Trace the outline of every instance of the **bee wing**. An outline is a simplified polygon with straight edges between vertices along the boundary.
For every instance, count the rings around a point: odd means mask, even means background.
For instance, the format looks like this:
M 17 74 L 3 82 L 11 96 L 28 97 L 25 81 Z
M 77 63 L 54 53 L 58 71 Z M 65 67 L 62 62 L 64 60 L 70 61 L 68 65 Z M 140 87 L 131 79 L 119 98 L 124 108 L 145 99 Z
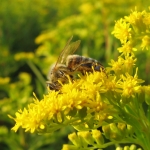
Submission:
M 65 64 L 67 56 L 72 54 L 76 51 L 79 46 L 81 41 L 79 40 L 70 44 L 71 40 L 72 40 L 73 36 L 67 41 L 67 43 L 59 56 L 57 61 L 55 65 L 55 68 L 57 64 Z
M 72 54 L 76 51 L 80 44 L 80 40 L 77 41 L 72 43 L 67 46 L 63 51 L 61 56 L 61 60 L 60 63 L 64 64 L 66 61 L 67 56 Z

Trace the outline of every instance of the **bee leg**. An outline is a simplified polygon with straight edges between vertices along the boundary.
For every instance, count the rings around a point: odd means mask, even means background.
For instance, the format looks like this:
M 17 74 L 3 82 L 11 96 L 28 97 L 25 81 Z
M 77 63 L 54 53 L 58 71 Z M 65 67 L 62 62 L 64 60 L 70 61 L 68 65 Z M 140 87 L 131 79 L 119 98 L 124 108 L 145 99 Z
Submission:
M 50 83 L 52 84 L 48 83 L 47 82 L 47 87 L 51 90 L 55 90 L 56 89 L 54 85 L 55 84 Z
M 100 69 L 104 70 L 104 68 L 101 64 L 93 62 L 94 63 L 88 62 L 90 63 L 84 63 L 80 64 L 73 69 L 73 71 L 78 71 L 82 73 L 82 75 L 85 75 L 86 72 L 100 71 L 102 70 Z
M 93 67 L 94 71 L 100 71 L 102 68 L 102 71 L 104 67 L 101 66 L 103 65 L 97 64 L 93 64 Z
M 69 75 L 70 79 L 73 79 L 73 75 Z

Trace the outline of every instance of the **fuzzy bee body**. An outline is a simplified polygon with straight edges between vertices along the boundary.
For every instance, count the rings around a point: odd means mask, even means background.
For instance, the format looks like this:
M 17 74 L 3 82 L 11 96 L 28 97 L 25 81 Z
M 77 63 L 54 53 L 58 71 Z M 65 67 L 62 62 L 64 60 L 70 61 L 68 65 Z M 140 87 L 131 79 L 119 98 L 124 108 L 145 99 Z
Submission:
M 70 70 L 74 71 L 78 71 L 82 73 L 83 74 L 86 72 L 93 72 L 93 70 L 96 71 L 100 71 L 101 67 L 103 70 L 104 68 L 101 63 L 100 63 L 96 60 L 91 58 L 78 55 L 69 55 L 67 58 L 66 65 Z
M 61 89 L 61 85 L 60 82 L 63 83 L 63 84 L 68 82 L 68 75 L 73 81 L 74 77 L 74 73 L 75 74 L 78 72 L 84 75 L 86 72 L 90 72 L 104 70 L 104 68 L 101 63 L 96 60 L 91 58 L 78 55 L 72 55 L 76 50 L 78 47 L 80 43 L 80 41 L 73 42 L 72 44 L 69 44 L 72 39 L 72 36 L 67 43 L 65 47 L 61 53 L 56 63 L 51 69 L 48 76 L 49 81 L 47 81 L 47 84 L 51 90 L 53 90 L 57 91 Z

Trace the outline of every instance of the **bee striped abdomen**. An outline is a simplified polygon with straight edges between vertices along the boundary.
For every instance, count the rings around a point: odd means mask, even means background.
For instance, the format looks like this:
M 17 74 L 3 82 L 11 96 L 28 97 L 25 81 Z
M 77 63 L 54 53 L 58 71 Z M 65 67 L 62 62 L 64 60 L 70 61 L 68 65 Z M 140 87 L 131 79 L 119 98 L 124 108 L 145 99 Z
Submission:
M 69 55 L 67 58 L 67 60 L 66 64 L 68 67 L 69 68 L 73 71 L 79 71 L 83 73 L 84 72 L 93 72 L 93 68 L 95 71 L 100 71 L 101 67 L 103 70 L 103 67 L 97 60 L 90 58 L 82 56 L 76 55 Z
M 79 66 L 82 62 L 82 56 L 76 55 L 69 55 L 67 58 L 66 66 L 67 64 L 68 68 L 72 68 L 73 69 L 77 67 L 75 66 Z

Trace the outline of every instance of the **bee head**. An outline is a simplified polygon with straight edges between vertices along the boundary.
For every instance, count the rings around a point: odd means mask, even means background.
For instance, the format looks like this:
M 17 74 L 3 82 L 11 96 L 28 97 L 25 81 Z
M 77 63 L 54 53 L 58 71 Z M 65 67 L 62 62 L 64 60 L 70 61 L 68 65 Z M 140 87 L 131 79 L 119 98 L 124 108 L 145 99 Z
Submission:
M 48 80 L 47 82 L 47 87 L 51 90 L 59 91 L 61 87 L 61 84 L 57 82 L 55 83 L 50 83 Z
M 54 63 L 50 68 L 50 70 L 48 76 L 48 80 L 53 83 L 56 82 L 58 82 L 59 79 L 63 84 L 65 82 L 67 78 L 65 74 L 66 71 L 67 73 L 67 67 L 66 66 L 62 64 L 58 64 L 56 67 Z

